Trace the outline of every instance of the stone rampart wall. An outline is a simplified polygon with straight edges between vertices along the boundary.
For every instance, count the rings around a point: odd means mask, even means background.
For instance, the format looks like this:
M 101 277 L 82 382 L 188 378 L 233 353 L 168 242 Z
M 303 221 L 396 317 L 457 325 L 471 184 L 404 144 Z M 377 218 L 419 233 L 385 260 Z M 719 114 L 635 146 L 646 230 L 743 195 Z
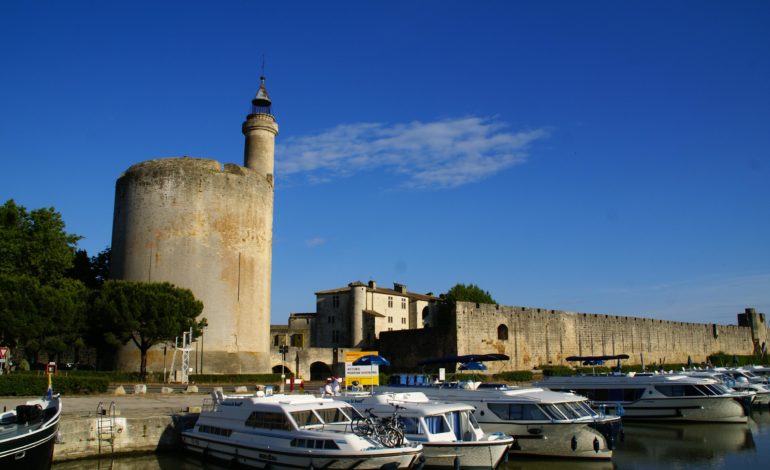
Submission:
M 489 363 L 490 370 L 522 370 L 548 364 L 567 364 L 566 357 L 574 355 L 596 355 L 629 354 L 629 364 L 639 364 L 643 359 L 646 364 L 662 361 L 669 363 L 685 363 L 690 356 L 695 363 L 704 362 L 709 354 L 721 351 L 738 354 L 753 354 L 752 328 L 728 325 L 690 323 L 625 316 L 579 313 L 547 309 L 467 303 L 457 304 L 456 321 L 458 354 L 485 353 L 503 353 L 511 358 L 508 363 Z

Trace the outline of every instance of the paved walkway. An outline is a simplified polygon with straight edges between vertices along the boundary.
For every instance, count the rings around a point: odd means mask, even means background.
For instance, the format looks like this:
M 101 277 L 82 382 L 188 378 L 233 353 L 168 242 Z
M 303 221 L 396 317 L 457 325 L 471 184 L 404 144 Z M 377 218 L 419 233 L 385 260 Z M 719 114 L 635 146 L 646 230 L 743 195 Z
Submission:
M 130 417 L 161 415 L 170 415 L 180 412 L 187 411 L 188 407 L 200 407 L 209 394 L 184 394 L 180 393 L 164 394 L 149 393 L 145 395 L 137 395 L 133 394 L 120 396 L 110 394 L 96 395 L 62 396 L 62 418 L 95 416 L 98 405 L 101 401 L 106 409 L 113 400 L 121 416 Z M 0 410 L 7 408 L 9 410 L 14 409 L 16 405 L 23 404 L 27 401 L 38 397 L 0 397 Z

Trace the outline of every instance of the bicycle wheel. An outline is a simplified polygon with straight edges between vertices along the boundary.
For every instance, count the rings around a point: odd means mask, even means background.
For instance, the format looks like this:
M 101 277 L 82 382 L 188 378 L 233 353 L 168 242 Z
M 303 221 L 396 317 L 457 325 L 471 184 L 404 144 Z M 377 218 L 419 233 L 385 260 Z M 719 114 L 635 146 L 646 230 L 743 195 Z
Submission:
M 381 441 L 384 446 L 390 448 L 402 446 L 404 437 L 403 433 L 398 429 L 394 427 L 386 427 L 382 432 L 381 437 Z
M 354 418 L 351 423 L 351 427 L 354 433 L 360 436 L 370 436 L 373 431 L 373 427 L 367 418 Z

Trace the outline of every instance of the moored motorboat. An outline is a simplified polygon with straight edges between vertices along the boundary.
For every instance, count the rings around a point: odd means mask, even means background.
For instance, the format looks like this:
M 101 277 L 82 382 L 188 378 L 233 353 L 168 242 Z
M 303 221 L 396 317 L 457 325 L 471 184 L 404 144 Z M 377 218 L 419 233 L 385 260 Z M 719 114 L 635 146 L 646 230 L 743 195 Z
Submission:
M 572 393 L 556 392 L 537 387 L 508 387 L 503 385 L 493 388 L 475 388 L 477 384 L 460 383 L 456 384 L 433 384 L 420 387 L 397 386 L 379 387 L 384 392 L 421 392 L 431 399 L 469 404 L 474 407 L 474 416 L 486 432 L 499 432 L 512 436 L 515 440 L 509 451 L 511 456 L 520 455 L 559 458 L 610 459 L 622 433 L 620 417 L 594 411 L 586 398 Z
M 758 382 L 751 382 L 744 376 L 738 374 L 737 378 L 733 375 L 725 373 L 717 369 L 693 369 L 683 371 L 682 373 L 689 376 L 710 378 L 719 382 L 731 389 L 737 392 L 752 396 L 751 405 L 755 407 L 765 407 L 770 405 L 770 386 L 764 383 Z
M 715 380 L 708 378 L 669 373 L 626 373 L 614 372 L 607 374 L 598 374 L 548 377 L 535 385 L 558 391 L 570 391 L 587 397 L 595 404 L 622 415 L 624 419 L 740 423 L 746 423 L 748 419 L 747 415 L 753 395 L 744 393 L 734 392 Z M 595 361 L 598 357 L 592 356 L 566 358 L 570 360 Z M 598 356 L 602 359 L 623 359 L 629 356 Z
M 508 450 L 514 442 L 513 438 L 502 433 L 485 433 L 473 416 L 474 408 L 467 404 L 431 400 L 422 392 L 399 393 L 385 392 L 367 396 L 340 396 L 334 398 L 350 403 L 363 413 L 371 413 L 380 418 L 397 417 L 403 427 L 405 436 L 409 441 L 422 443 L 426 467 L 439 468 L 496 468 L 505 457 Z
M 17 406 L 12 410 L 3 412 L 0 416 L 0 469 L 5 470 L 23 469 L 28 470 L 47 469 L 51 467 L 53 453 L 61 412 L 61 400 L 59 395 L 49 395 L 42 398 L 30 400 Z
M 193 428 L 182 432 L 182 440 L 185 448 L 200 455 L 256 468 L 287 469 L 291 468 L 358 469 L 407 469 L 421 461 L 422 446 L 418 443 L 388 444 L 374 436 L 358 436 L 352 429 L 352 420 L 361 416 L 350 404 L 328 398 L 318 398 L 311 395 L 249 395 L 226 396 L 214 391 L 212 399 L 205 402 L 199 417 Z

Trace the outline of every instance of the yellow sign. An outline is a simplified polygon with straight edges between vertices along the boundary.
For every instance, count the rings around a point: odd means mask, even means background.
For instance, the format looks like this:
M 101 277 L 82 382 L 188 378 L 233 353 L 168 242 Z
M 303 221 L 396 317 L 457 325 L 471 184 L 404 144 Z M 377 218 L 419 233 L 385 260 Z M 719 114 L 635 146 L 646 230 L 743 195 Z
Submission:
M 347 387 L 351 386 L 353 381 L 357 381 L 360 386 L 369 385 L 367 386 L 379 385 L 379 366 L 354 366 L 352 363 L 361 357 L 369 355 L 379 355 L 377 351 L 356 351 L 352 352 L 345 352 L 345 382 Z

